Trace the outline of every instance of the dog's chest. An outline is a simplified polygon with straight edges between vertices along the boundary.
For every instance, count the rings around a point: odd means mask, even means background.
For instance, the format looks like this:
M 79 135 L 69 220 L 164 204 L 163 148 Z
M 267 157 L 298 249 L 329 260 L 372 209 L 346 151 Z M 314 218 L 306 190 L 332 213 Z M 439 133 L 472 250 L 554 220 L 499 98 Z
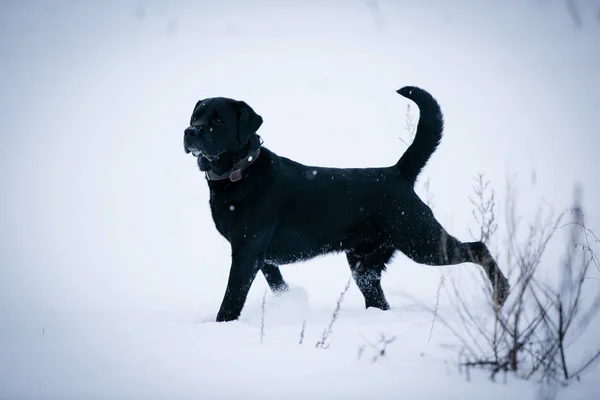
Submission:
M 211 212 L 214 224 L 219 233 L 227 239 L 229 240 L 232 226 L 234 219 L 236 208 L 235 204 L 230 201 L 225 201 L 217 199 L 211 197 L 210 204 Z
M 243 237 L 244 231 L 253 231 L 257 228 L 256 220 L 268 220 L 267 214 L 261 205 L 265 203 L 256 197 L 255 193 L 239 190 L 239 191 L 224 193 L 211 193 L 210 202 L 211 214 L 216 227 L 220 234 L 230 242 L 233 234 Z

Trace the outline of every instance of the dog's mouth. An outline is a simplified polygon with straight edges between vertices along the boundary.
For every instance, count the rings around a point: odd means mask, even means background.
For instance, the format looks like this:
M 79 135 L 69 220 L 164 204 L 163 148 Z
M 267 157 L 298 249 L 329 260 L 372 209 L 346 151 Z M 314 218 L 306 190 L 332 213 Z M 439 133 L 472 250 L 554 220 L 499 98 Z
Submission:
M 201 155 L 201 151 L 199 149 L 192 147 L 188 147 L 189 152 L 195 157 L 199 157 Z
M 197 157 L 201 156 L 209 160 L 209 161 L 213 161 L 217 159 L 220 155 L 213 155 L 207 154 L 199 149 L 195 147 L 191 146 L 186 147 L 190 153 L 195 157 L 197 158 Z

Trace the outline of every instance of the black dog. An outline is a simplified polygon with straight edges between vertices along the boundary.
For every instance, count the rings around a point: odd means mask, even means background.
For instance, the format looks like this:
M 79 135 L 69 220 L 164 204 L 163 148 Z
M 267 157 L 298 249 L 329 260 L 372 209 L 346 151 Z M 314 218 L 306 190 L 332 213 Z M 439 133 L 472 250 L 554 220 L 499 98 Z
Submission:
M 277 155 L 262 146 L 261 138 L 256 134 L 263 120 L 245 102 L 224 98 L 211 98 L 200 101 L 195 105 L 190 124 L 184 134 L 184 150 L 196 156 L 200 170 L 205 171 L 210 190 L 210 205 L 216 228 L 232 245 L 232 262 L 226 290 L 216 321 L 236 320 L 240 314 L 253 280 L 261 269 L 272 291 L 284 291 L 288 288 L 277 266 L 332 252 L 345 252 L 354 279 L 365 299 L 366 307 L 390 309 L 380 284 L 381 272 L 398 249 L 417 263 L 435 266 L 472 262 L 482 266 L 493 286 L 495 304 L 501 307 L 509 294 L 509 284 L 485 245 L 480 242 L 462 243 L 447 233 L 435 218 L 429 207 L 421 201 L 413 189 L 417 176 L 439 144 L 443 129 L 443 119 L 439 105 L 429 93 L 416 87 L 404 87 L 397 92 L 419 105 L 420 116 L 415 139 L 395 166 L 381 168 L 343 169 L 306 166 Z

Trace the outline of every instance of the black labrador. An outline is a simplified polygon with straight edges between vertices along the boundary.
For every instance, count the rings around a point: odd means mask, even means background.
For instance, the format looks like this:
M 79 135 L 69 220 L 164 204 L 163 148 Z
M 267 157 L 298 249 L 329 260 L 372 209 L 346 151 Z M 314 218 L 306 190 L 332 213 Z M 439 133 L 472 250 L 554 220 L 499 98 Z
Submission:
M 288 289 L 278 266 L 333 252 L 345 252 L 354 279 L 365 299 L 366 306 L 387 310 L 389 306 L 380 283 L 381 274 L 397 249 L 418 263 L 434 266 L 452 265 L 469 262 L 482 266 L 493 286 L 495 304 L 499 307 L 506 301 L 510 285 L 483 242 L 463 243 L 447 233 L 435 218 L 430 208 L 418 197 L 413 188 L 418 175 L 441 141 L 443 127 L 443 117 L 437 101 L 426 91 L 416 87 L 404 87 L 396 92 L 416 103 L 421 111 L 414 141 L 395 165 L 381 168 L 345 169 L 306 166 L 280 156 L 265 148 L 257 132 L 263 120 L 246 102 L 219 97 L 201 100 L 195 106 L 189 127 L 184 131 L 184 149 L 195 156 L 200 170 L 205 172 L 210 191 L 210 205 L 216 229 L 231 243 L 232 257 L 230 272 L 224 297 L 216 321 L 236 320 L 242 311 L 249 289 L 258 272 L 262 271 L 270 288 L 277 293 Z

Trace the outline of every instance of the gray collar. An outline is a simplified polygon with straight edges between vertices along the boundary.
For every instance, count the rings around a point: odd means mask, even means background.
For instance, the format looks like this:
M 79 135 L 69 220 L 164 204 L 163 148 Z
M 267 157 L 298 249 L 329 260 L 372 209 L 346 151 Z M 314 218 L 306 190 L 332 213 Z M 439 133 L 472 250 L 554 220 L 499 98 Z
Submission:
M 260 153 L 260 147 L 255 150 L 247 154 L 242 160 L 238 162 L 228 171 L 222 174 L 217 174 L 214 172 L 209 170 L 205 173 L 208 180 L 216 181 L 228 179 L 232 182 L 236 182 L 242 179 L 242 171 L 250 166 L 258 157 Z

